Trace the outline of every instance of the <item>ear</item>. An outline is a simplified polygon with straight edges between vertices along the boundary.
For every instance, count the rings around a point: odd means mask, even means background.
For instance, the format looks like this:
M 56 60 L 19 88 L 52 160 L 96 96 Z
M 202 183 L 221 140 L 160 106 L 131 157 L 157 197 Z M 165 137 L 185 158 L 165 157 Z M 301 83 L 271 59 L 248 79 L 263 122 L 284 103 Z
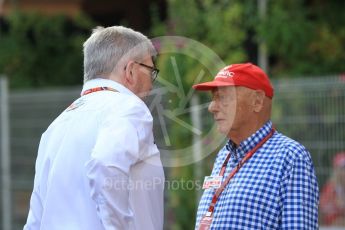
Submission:
M 131 62 L 128 62 L 125 68 L 125 71 L 124 78 L 126 86 L 131 88 L 132 86 L 133 88 L 136 83 L 135 81 L 136 79 L 133 75 L 134 62 L 130 61 Z
M 258 113 L 259 112 L 261 111 L 264 105 L 265 94 L 264 91 L 260 90 L 255 90 L 253 93 L 253 111 Z

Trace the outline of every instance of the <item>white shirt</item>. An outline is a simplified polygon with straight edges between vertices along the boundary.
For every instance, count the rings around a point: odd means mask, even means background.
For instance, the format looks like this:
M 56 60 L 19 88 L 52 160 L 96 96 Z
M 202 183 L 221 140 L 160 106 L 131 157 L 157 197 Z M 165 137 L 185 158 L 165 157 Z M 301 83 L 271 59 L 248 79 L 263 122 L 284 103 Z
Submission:
M 145 103 L 123 86 L 111 80 L 95 79 L 84 84 L 83 91 L 98 87 L 111 87 L 119 92 L 99 91 L 85 95 L 78 99 L 55 120 L 43 134 L 40 142 L 36 164 L 36 171 L 28 218 L 23 230 L 88 230 L 163 229 L 163 202 L 164 176 L 159 153 L 152 134 L 152 117 Z

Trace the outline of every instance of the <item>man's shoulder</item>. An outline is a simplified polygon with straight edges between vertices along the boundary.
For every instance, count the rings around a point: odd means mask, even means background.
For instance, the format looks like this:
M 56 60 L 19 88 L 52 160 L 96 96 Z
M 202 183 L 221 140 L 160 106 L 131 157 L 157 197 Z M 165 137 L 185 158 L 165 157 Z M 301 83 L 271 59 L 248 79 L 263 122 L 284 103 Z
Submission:
M 307 151 L 304 145 L 303 145 L 297 141 L 281 133 L 277 132 L 276 133 L 272 139 L 273 144 L 277 145 L 284 148 L 288 150 L 295 151 Z
M 143 101 L 139 98 L 134 95 L 123 94 L 119 93 L 119 95 L 114 95 L 110 98 L 108 98 L 105 106 L 103 107 L 101 115 L 101 120 L 105 122 L 109 121 L 113 121 L 118 119 L 123 118 L 129 121 L 135 122 L 136 124 L 153 123 L 153 118 L 149 109 Z
M 132 95 L 121 93 L 115 93 L 117 94 L 112 94 L 106 101 L 109 107 L 112 107 L 120 104 L 122 106 L 125 108 L 131 109 L 132 108 L 139 108 L 146 109 L 147 107 L 145 103 L 138 97 L 134 95 Z
M 312 164 L 312 162 L 310 154 L 306 147 L 302 144 L 295 140 L 289 137 L 277 132 L 276 135 L 274 135 L 272 139 L 272 143 L 279 149 L 279 154 L 292 164 L 295 160 L 300 160 L 304 161 L 309 164 Z

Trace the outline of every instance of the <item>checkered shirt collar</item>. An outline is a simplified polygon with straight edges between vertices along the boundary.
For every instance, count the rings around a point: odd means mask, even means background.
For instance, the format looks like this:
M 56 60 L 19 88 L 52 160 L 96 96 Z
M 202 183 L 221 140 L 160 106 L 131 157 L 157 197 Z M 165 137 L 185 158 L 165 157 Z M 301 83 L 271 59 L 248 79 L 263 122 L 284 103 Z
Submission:
M 245 154 L 249 152 L 252 149 L 264 138 L 268 135 L 272 128 L 272 123 L 269 119 L 269 121 L 265 123 L 262 127 L 249 137 L 240 143 L 240 144 L 236 149 L 236 145 L 232 140 L 231 142 L 230 138 L 226 145 L 227 150 L 232 152 L 236 151 L 237 154 L 239 158 L 243 158 Z

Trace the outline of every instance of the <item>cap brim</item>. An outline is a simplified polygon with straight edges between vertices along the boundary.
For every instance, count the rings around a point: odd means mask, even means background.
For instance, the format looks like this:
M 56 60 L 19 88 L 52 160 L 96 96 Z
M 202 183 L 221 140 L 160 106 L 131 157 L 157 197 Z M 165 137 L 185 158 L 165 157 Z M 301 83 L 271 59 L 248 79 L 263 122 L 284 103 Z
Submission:
M 191 86 L 196 90 L 203 91 L 207 91 L 212 90 L 219 87 L 232 86 L 234 86 L 235 85 L 233 81 L 229 82 L 213 81 L 209 82 L 207 82 L 198 84 Z

